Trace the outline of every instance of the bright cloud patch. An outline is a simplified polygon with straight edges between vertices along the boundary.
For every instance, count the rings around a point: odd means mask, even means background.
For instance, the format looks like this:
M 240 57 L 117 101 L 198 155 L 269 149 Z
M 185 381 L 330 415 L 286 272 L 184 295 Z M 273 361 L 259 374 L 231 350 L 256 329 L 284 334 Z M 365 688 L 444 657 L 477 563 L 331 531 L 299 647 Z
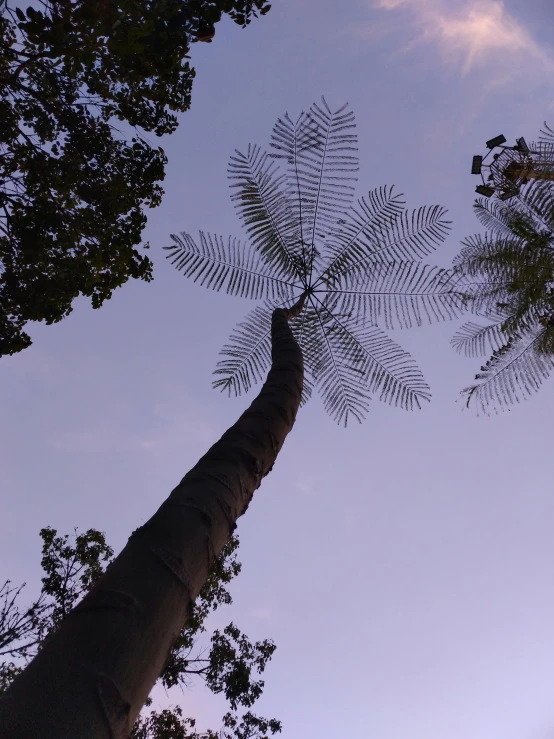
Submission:
M 501 0 L 466 0 L 455 2 L 451 0 L 376 0 L 375 7 L 389 11 L 409 10 L 413 17 L 416 34 L 415 42 L 432 42 L 437 44 L 444 58 L 459 65 L 464 73 L 494 59 L 501 59 L 509 64 L 523 55 L 552 68 L 553 62 L 532 37 L 522 23 L 508 12 Z

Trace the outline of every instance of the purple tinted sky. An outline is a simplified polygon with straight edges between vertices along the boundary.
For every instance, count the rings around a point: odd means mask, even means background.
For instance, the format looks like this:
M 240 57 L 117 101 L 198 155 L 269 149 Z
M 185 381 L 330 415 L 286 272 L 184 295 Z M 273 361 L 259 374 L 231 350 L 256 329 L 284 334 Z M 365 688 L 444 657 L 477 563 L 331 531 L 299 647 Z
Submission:
M 251 142 L 267 144 L 274 119 L 288 110 L 294 116 L 324 93 L 332 107 L 348 101 L 357 115 L 361 164 L 358 195 L 381 184 L 396 184 L 412 206 L 438 202 L 448 207 L 455 225 L 451 238 L 433 261 L 448 265 L 462 237 L 478 230 L 471 209 L 474 180 L 469 174 L 470 158 L 494 134 L 534 138 L 543 120 L 554 120 L 552 9 L 550 0 L 500 2 L 495 0 L 349 0 L 277 0 L 268 16 L 245 31 L 222 22 L 214 43 L 193 48 L 197 73 L 192 106 L 176 134 L 162 143 L 170 157 L 163 206 L 150 214 L 147 232 L 157 273 L 153 284 L 128 284 L 98 312 L 81 300 L 70 317 L 57 326 L 32 326 L 33 347 L 1 363 L 0 575 L 38 586 L 39 529 L 47 524 L 64 531 L 99 527 L 118 550 L 131 530 L 145 521 L 186 471 L 250 401 L 229 399 L 211 390 L 211 375 L 221 344 L 252 304 L 187 283 L 162 257 L 170 232 L 203 230 L 241 235 L 228 195 L 226 165 L 230 152 Z M 233 587 L 234 606 L 213 619 L 214 626 L 233 620 L 253 638 L 272 637 L 279 646 L 266 675 L 266 688 L 258 712 L 282 718 L 285 738 L 312 739 L 364 736 L 396 739 L 544 739 L 554 731 L 554 495 L 552 480 L 553 382 L 536 397 L 502 416 L 480 420 L 456 403 L 458 391 L 470 381 L 479 362 L 459 358 L 448 346 L 454 323 L 400 333 L 397 338 L 415 355 L 433 389 L 433 403 L 412 415 L 375 402 L 366 423 L 343 430 L 326 417 L 317 396 L 303 409 L 271 475 L 265 480 L 239 529 L 244 570 Z M 218 727 L 224 702 L 200 690 L 170 695 L 204 726 Z

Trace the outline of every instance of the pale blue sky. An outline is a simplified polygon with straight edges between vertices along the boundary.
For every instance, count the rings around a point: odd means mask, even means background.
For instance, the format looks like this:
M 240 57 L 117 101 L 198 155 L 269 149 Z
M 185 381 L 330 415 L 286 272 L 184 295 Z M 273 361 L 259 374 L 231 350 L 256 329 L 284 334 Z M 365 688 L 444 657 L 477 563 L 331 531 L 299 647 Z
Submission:
M 554 122 L 553 10 L 550 0 L 342 0 L 276 0 L 271 13 L 245 30 L 223 22 L 212 45 L 196 45 L 192 55 L 197 71 L 192 106 L 175 134 L 163 142 L 169 161 L 163 205 L 150 213 L 147 234 L 155 267 L 155 282 L 127 284 L 98 312 L 81 300 L 70 317 L 56 326 L 31 326 L 32 348 L 1 363 L 0 576 L 37 585 L 40 577 L 38 529 L 48 524 L 64 531 L 98 527 L 118 549 L 131 531 L 147 519 L 180 478 L 251 400 L 228 399 L 211 389 L 211 373 L 230 330 L 253 304 L 190 284 L 166 262 L 161 249 L 174 231 L 242 234 L 227 191 L 226 164 L 232 151 L 254 141 L 265 146 L 274 120 L 286 111 L 294 116 L 324 94 L 332 107 L 348 101 L 356 113 L 360 146 L 359 196 L 382 184 L 396 184 L 411 206 L 439 203 L 448 208 L 455 226 L 446 246 L 430 261 L 448 265 L 462 237 L 479 229 L 471 210 L 475 180 L 470 174 L 470 159 L 492 135 L 535 137 L 544 119 Z M 394 739 L 546 739 L 554 732 L 554 487 L 552 483 L 554 379 L 533 399 L 496 418 L 482 419 L 461 410 L 457 392 L 471 380 L 479 361 L 458 358 L 448 343 L 458 323 L 400 332 L 396 338 L 414 355 L 434 390 L 431 405 L 412 415 L 375 402 L 365 423 L 343 430 L 326 417 L 317 395 L 302 411 L 271 475 L 265 480 L 239 527 L 243 572 L 233 586 L 235 605 L 218 615 L 214 625 L 233 620 L 253 638 L 272 637 L 279 646 L 266 674 L 266 690 L 255 710 L 284 720 L 284 739 L 331 739 L 357 737 Z M 204 727 L 218 727 L 224 701 L 197 690 L 170 696 Z

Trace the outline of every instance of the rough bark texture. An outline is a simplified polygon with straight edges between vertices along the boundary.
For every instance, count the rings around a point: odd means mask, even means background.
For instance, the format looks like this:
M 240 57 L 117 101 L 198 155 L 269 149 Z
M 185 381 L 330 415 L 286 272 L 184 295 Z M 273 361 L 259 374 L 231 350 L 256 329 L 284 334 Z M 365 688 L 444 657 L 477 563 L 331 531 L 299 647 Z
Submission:
M 0 700 L 0 738 L 5 739 L 127 739 L 131 727 L 161 671 L 172 644 L 182 628 L 213 563 L 265 475 L 271 470 L 277 455 L 293 425 L 300 402 L 303 378 L 302 354 L 286 321 L 301 311 L 304 295 L 292 309 L 275 311 L 272 318 L 272 366 L 262 390 L 248 409 L 183 479 L 149 521 L 131 535 L 127 544 L 95 587 L 69 615 L 57 631 Z

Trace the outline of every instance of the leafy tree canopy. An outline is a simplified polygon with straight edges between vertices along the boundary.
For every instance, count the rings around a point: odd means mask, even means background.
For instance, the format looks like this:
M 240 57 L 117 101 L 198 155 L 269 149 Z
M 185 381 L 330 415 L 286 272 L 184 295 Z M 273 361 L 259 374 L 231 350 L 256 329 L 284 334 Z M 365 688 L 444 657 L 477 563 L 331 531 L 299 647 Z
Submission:
M 0 239 L 0 355 L 16 353 L 32 343 L 23 327 L 27 321 L 57 322 L 70 313 L 75 296 L 88 296 L 96 309 L 130 278 L 152 280 L 152 262 L 137 248 L 146 220 L 143 208 L 160 204 L 166 159 L 162 147 L 152 147 L 140 131 L 161 135 L 171 133 L 177 128 L 177 113 L 189 109 L 194 71 L 187 60 L 191 42 L 210 41 L 224 12 L 242 27 L 271 8 L 266 0 L 41 0 L 39 9 L 30 7 L 24 12 L 0 0 Z M 117 129 L 118 120 L 135 133 L 127 139 Z
M 237 558 L 238 538 L 234 536 L 227 542 L 195 604 L 193 613 L 174 645 L 159 681 L 167 688 L 177 685 L 191 687 L 195 677 L 200 677 L 214 693 L 223 693 L 232 708 L 222 719 L 223 727 L 219 733 L 208 731 L 204 736 L 214 739 L 265 739 L 281 730 L 280 721 L 256 716 L 249 709 L 241 717 L 236 714 L 242 708 L 250 709 L 262 692 L 265 684 L 259 678 L 277 647 L 268 639 L 253 643 L 232 622 L 224 629 L 213 633 L 209 650 L 200 650 L 197 643 L 199 635 L 206 630 L 205 622 L 208 615 L 221 606 L 231 604 L 232 598 L 226 586 L 242 570 Z M 21 608 L 18 599 L 24 586 L 14 587 L 7 580 L 0 589 L 0 670 L 0 694 L 5 690 L 74 606 L 99 578 L 112 559 L 113 551 L 106 542 L 104 534 L 94 529 L 71 536 L 59 534 L 48 526 L 40 532 L 43 543 L 41 564 L 44 572 L 41 591 L 37 599 L 25 608 Z M 198 739 L 194 719 L 184 717 L 180 706 L 174 706 L 160 711 L 150 710 L 140 716 L 132 730 L 131 739 Z

